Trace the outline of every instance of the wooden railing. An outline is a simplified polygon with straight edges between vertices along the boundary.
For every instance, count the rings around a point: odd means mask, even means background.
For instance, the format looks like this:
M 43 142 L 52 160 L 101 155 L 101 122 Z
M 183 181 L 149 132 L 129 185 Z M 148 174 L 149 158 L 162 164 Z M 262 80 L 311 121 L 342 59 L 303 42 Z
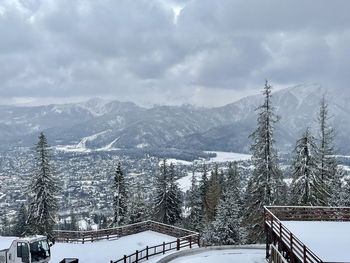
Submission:
M 177 238 L 198 234 L 199 233 L 195 232 L 181 228 L 149 220 L 142 222 L 128 225 L 112 228 L 93 231 L 76 231 L 58 230 L 54 230 L 54 237 L 56 242 L 75 242 L 79 243 L 92 242 L 100 240 L 117 238 L 129 235 L 135 234 L 146 231 L 153 231 L 176 237 Z
M 271 212 L 270 208 L 275 212 L 277 211 L 272 209 L 277 207 L 264 207 L 265 215 L 265 224 L 270 231 L 278 237 L 280 242 L 283 242 L 286 247 L 288 247 L 290 253 L 296 257 L 302 262 L 307 263 L 320 263 L 324 262 L 290 231 L 283 225 L 279 218 L 277 218 L 275 214 Z M 281 220 L 286 220 L 284 216 Z M 288 220 L 291 218 L 288 216 Z M 282 214 L 278 214 L 279 216 Z
M 146 248 L 142 250 L 138 250 L 134 253 L 129 255 L 125 255 L 121 258 L 115 261 L 111 260 L 110 263 L 137 263 L 142 260 L 148 260 L 150 257 L 161 254 L 164 254 L 169 251 L 174 250 L 178 251 L 185 247 L 191 248 L 196 245 L 200 245 L 200 238 L 198 233 L 192 234 L 181 238 L 177 238 L 177 240 L 172 242 L 164 242 L 161 244 L 154 246 L 146 246 Z
M 272 245 L 270 246 L 271 250 L 271 254 L 269 259 L 269 263 L 288 263 L 287 258 L 286 260 L 283 256 L 274 245 Z
M 350 207 L 314 207 L 292 206 L 268 206 L 268 210 L 276 216 L 279 220 L 286 221 L 290 220 L 293 221 L 350 221 Z

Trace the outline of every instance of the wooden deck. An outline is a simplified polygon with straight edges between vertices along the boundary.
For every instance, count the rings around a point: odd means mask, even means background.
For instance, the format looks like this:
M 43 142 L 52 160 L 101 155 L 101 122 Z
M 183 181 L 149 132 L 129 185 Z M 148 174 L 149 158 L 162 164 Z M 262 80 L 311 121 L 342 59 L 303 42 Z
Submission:
M 266 244 L 266 258 L 269 258 L 271 262 L 275 263 L 287 261 L 293 263 L 297 263 L 301 262 L 306 263 L 327 263 L 323 261 L 308 247 L 284 225 L 282 221 L 323 221 L 350 222 L 350 208 L 316 207 L 293 207 L 271 206 L 264 208 L 265 216 Z M 276 248 L 277 250 L 280 253 L 276 253 Z

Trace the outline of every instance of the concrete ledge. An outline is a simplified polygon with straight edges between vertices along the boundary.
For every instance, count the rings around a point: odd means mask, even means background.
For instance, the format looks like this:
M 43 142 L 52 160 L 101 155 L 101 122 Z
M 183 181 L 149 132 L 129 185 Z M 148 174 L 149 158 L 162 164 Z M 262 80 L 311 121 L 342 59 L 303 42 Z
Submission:
M 259 249 L 263 250 L 265 249 L 265 245 L 229 245 L 225 246 L 212 246 L 204 247 L 189 249 L 173 253 L 160 259 L 157 263 L 166 263 L 170 262 L 175 259 L 182 257 L 198 254 L 208 251 L 215 250 L 220 250 L 241 249 Z

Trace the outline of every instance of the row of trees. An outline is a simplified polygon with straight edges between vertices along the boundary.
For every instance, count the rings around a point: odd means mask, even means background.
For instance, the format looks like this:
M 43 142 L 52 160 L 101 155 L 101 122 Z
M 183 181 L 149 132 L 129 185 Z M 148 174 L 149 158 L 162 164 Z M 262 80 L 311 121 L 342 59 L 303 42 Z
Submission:
M 317 139 L 311 134 L 310 127 L 306 130 L 296 144 L 293 154 L 292 171 L 292 182 L 289 187 L 284 183 L 282 171 L 279 166 L 277 151 L 275 147 L 274 134 L 275 125 L 279 119 L 271 103 L 271 86 L 266 82 L 263 93 L 264 97 L 264 102 L 258 109 L 257 127 L 250 137 L 253 141 L 251 148 L 252 154 L 253 170 L 244 193 L 240 189 L 239 174 L 236 164 L 230 165 L 227 177 L 222 186 L 223 191 L 213 217 L 212 209 L 208 208 L 208 197 L 210 201 L 211 193 L 205 182 L 206 171 L 203 175 L 203 181 L 200 187 L 206 194 L 202 196 L 202 215 L 198 215 L 197 207 L 191 209 L 190 219 L 194 230 L 203 231 L 209 243 L 216 244 L 258 243 L 264 240 L 263 215 L 263 206 L 268 205 L 296 205 L 321 206 L 348 205 L 350 198 L 349 183 L 343 188 L 340 180 L 342 172 L 337 163 L 333 144 L 334 138 L 334 131 L 329 123 L 330 118 L 326 101 L 324 96 L 320 103 L 320 110 L 318 118 L 319 130 Z M 192 198 L 196 198 L 196 190 L 194 185 L 192 191 Z M 206 220 L 201 220 L 202 216 L 207 216 Z M 210 180 L 215 178 L 215 171 Z M 198 217 L 203 224 L 198 224 Z M 196 202 L 191 200 L 191 204 Z

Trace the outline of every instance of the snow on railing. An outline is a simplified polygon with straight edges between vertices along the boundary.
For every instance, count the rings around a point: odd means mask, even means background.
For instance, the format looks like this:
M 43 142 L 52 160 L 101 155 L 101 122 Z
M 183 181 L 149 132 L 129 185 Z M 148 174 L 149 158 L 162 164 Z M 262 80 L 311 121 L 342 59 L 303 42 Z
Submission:
M 180 251 L 183 248 L 191 248 L 196 245 L 200 246 L 200 238 L 198 233 L 194 234 L 179 238 L 175 241 L 169 242 L 164 242 L 158 245 L 149 247 L 149 246 L 142 250 L 136 250 L 136 252 L 129 255 L 125 255 L 121 258 L 115 261 L 111 260 L 110 263 L 137 263 L 142 260 L 148 260 L 150 257 L 161 254 L 164 254 L 169 251 L 174 250 Z
M 141 222 L 112 228 L 96 230 L 82 231 L 56 230 L 54 230 L 55 241 L 60 242 L 75 242 L 79 243 L 92 242 L 99 240 L 111 239 L 129 235 L 135 234 L 149 230 L 165 234 L 176 237 L 182 237 L 199 233 L 178 227 L 169 225 L 150 220 Z

